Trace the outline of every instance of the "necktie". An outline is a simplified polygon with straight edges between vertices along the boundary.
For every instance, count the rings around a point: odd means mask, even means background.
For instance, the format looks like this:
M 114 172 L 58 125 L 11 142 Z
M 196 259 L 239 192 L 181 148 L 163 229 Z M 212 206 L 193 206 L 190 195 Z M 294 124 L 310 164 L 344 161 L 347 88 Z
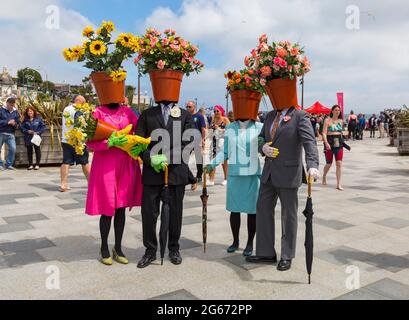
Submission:
M 167 125 L 169 119 L 170 109 L 170 105 L 164 105 L 163 108 L 164 106 L 163 111 L 163 113 L 165 125 Z
M 281 111 L 278 111 L 275 118 L 273 125 L 273 127 L 271 131 L 271 140 L 273 141 L 277 130 L 279 126 L 281 115 Z

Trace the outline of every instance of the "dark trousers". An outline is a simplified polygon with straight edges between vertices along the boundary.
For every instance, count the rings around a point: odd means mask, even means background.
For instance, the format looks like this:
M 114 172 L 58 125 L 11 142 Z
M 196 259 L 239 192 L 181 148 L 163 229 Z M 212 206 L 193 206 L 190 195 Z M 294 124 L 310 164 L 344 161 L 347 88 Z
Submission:
M 203 174 L 203 164 L 198 164 L 196 165 L 197 169 L 197 173 L 196 178 L 202 178 Z
M 161 197 L 163 186 L 154 186 L 144 185 L 143 190 L 141 213 L 142 215 L 143 239 L 144 246 L 146 247 L 146 254 L 156 255 L 158 244 L 156 233 L 157 220 L 160 214 L 160 209 Z M 169 186 L 170 210 L 170 217 L 169 234 L 168 247 L 169 251 L 178 251 L 180 247 L 179 244 L 179 240 L 181 235 L 183 206 L 183 201 L 185 193 L 185 186 Z
M 33 148 L 34 148 L 36 156 L 36 165 L 39 165 L 41 160 L 41 150 L 40 146 L 37 146 L 33 145 L 31 146 L 27 146 L 27 150 L 28 162 L 30 166 L 33 165 Z
M 370 130 L 370 137 L 375 137 L 375 135 L 376 127 L 372 127 L 371 125 Z

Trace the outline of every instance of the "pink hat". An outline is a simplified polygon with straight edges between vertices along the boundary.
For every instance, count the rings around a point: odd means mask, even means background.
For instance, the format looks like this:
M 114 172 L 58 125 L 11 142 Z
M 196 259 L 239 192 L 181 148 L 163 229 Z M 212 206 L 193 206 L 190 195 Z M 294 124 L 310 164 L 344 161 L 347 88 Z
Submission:
M 215 107 L 214 105 L 214 110 L 216 110 L 220 111 L 221 114 L 224 118 L 225 116 L 225 112 L 224 108 L 220 105 L 216 105 Z

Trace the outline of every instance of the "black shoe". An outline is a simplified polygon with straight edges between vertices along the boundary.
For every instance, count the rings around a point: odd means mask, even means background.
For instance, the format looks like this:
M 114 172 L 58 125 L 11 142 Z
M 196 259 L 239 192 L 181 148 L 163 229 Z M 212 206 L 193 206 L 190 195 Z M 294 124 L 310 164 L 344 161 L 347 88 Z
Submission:
M 182 262 L 182 258 L 179 251 L 170 251 L 169 256 L 171 263 L 173 263 L 175 265 L 180 265 Z
M 156 256 L 151 255 L 147 254 L 145 254 L 140 260 L 137 265 L 138 268 L 144 268 L 148 266 L 154 261 L 156 260 Z
M 277 263 L 277 258 L 276 256 L 272 257 L 253 256 L 248 256 L 250 257 L 246 257 L 246 261 L 252 263 Z
M 291 260 L 280 260 L 279 265 L 278 263 L 277 270 L 280 271 L 286 271 L 290 269 L 291 267 Z

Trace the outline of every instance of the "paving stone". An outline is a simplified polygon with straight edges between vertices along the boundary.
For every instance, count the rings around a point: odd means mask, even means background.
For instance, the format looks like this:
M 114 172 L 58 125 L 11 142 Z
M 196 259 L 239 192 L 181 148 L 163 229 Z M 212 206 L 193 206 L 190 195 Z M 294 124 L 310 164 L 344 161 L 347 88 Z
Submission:
M 59 189 L 59 185 L 57 184 L 53 184 L 39 183 L 35 183 L 33 184 L 29 184 L 29 186 L 30 186 L 41 189 L 47 191 L 58 191 Z
M 363 289 L 356 290 L 341 296 L 335 299 L 336 300 L 390 300 L 392 299 L 383 296 L 371 291 L 361 288 Z
M 405 228 L 409 226 L 409 220 L 402 219 L 398 218 L 389 218 L 382 220 L 373 223 L 380 225 L 388 227 L 395 229 L 401 229 Z
M 358 261 L 365 262 L 370 259 L 372 255 L 369 253 L 361 251 L 345 246 L 340 246 L 342 247 L 333 248 L 323 251 L 315 253 L 314 256 L 318 258 L 337 265 L 346 265 L 353 264 L 354 261 Z
M 202 208 L 202 203 L 199 199 L 198 201 L 195 201 L 185 202 L 183 206 L 184 209 L 197 208 Z
M 199 243 L 189 239 L 185 238 L 182 237 L 180 240 L 180 246 L 181 250 L 186 250 L 194 248 L 197 248 L 202 246 L 202 243 Z
M 153 297 L 147 300 L 199 300 L 199 299 L 188 291 L 183 289 L 181 290 L 179 290 L 165 294 L 159 296 Z
M 384 269 L 394 273 L 396 273 L 408 268 L 409 268 L 409 255 L 405 256 L 400 256 L 394 255 L 387 253 L 383 253 L 381 254 L 375 255 L 371 255 L 365 262 L 378 268 Z
M 236 266 L 244 269 L 248 271 L 256 269 L 265 266 L 269 266 L 267 265 L 274 266 L 271 264 L 262 264 L 248 263 L 245 259 L 245 257 L 241 254 L 237 254 L 233 255 L 230 255 L 222 259 Z
M 356 198 L 348 199 L 351 201 L 357 202 L 361 204 L 365 204 L 372 203 L 380 201 L 379 200 L 363 197 L 360 197 Z
M 27 223 L 11 223 L 13 224 L 0 225 L 0 234 L 3 233 L 9 233 L 23 231 L 29 230 L 34 228 L 33 227 L 31 224 Z
M 0 256 L 0 269 L 16 267 L 22 266 L 35 263 L 42 262 L 45 260 L 36 252 L 34 251 L 28 251 L 26 252 L 20 252 L 12 254 Z
M 368 285 L 364 288 L 366 289 L 380 295 L 396 300 L 409 300 L 409 286 L 400 282 L 387 278 Z
M 77 203 L 68 204 L 58 205 L 58 207 L 62 208 L 64 210 L 68 210 L 81 209 L 85 208 L 85 203 L 81 202 L 75 202 Z
M 8 253 L 25 252 L 32 251 L 40 249 L 47 248 L 55 246 L 53 242 L 52 242 L 46 238 L 39 238 L 37 239 L 31 239 L 12 242 L 8 242 L 0 243 L 0 251 L 3 251 L 4 253 Z
M 343 230 L 349 228 L 354 227 L 354 225 L 337 220 L 327 220 L 320 218 L 314 218 L 314 222 L 318 223 L 320 225 L 324 226 L 337 230 Z
M 15 223 L 19 223 L 35 221 L 48 220 L 48 218 L 42 214 L 31 214 L 27 215 L 14 216 L 6 217 L 2 218 L 9 224 Z
M 385 200 L 385 201 L 397 203 L 404 204 L 409 204 L 409 199 L 406 197 L 397 197 L 395 198 L 389 199 Z
M 202 217 L 200 216 L 195 215 L 191 216 L 187 216 L 183 217 L 183 225 L 191 225 L 200 223 L 201 225 L 202 221 Z M 208 219 L 208 223 L 212 220 Z

